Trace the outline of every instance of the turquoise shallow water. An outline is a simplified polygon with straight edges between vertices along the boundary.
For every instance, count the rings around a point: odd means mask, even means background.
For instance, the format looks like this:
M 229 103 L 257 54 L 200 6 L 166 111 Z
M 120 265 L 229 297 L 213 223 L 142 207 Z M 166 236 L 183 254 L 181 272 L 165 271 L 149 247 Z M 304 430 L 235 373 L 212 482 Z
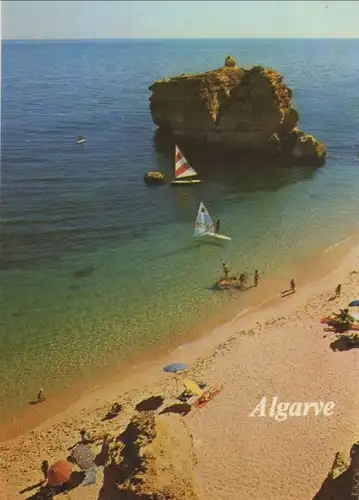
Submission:
M 25 406 L 41 384 L 49 392 L 70 387 L 76 381 L 141 351 L 175 340 L 200 324 L 229 300 L 228 294 L 215 294 L 208 289 L 217 277 L 223 260 L 237 270 L 261 269 L 263 279 L 272 277 L 302 260 L 319 255 L 327 247 L 358 230 L 358 140 L 356 128 L 359 105 L 359 41 L 323 41 L 199 40 L 195 41 L 4 43 L 3 60 L 2 200 L 3 209 L 1 277 L 0 384 L 1 417 L 6 417 Z M 229 52 L 241 63 L 270 65 L 283 72 L 300 111 L 302 128 L 318 135 L 328 146 L 329 155 L 326 168 L 318 169 L 246 165 L 217 165 L 198 168 L 205 181 L 202 185 L 173 189 L 170 185 L 149 190 L 142 181 L 144 172 L 155 167 L 171 173 L 173 155 L 154 146 L 147 87 L 152 80 L 172 74 L 218 67 Z M 225 248 L 192 241 L 193 220 L 202 199 L 213 216 L 222 220 L 222 231 L 233 239 Z M 79 133 L 88 137 L 83 150 L 73 143 Z M 86 270 L 81 278 L 73 275 L 78 270 Z

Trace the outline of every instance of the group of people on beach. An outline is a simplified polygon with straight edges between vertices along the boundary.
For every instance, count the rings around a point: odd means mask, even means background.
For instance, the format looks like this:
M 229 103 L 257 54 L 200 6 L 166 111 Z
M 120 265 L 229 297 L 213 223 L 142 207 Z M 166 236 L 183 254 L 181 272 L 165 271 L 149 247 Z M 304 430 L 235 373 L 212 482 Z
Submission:
M 283 297 L 290 294 L 294 294 L 296 291 L 296 282 L 294 278 L 290 279 L 289 290 L 283 290 L 280 295 Z M 222 279 L 227 280 L 231 279 L 229 275 L 230 269 L 227 263 L 222 263 L 222 267 L 224 275 Z M 256 269 L 254 272 L 253 279 L 254 287 L 258 287 L 260 280 L 260 275 L 259 270 Z M 340 297 L 342 288 L 342 284 L 338 284 L 335 289 L 334 294 L 331 298 L 331 300 L 335 299 Z M 241 273 L 237 279 L 242 287 L 246 283 L 247 278 L 245 273 Z
M 290 286 L 289 290 L 282 291 L 282 295 L 289 293 L 295 293 L 296 291 L 296 283 L 294 278 L 292 278 L 290 282 Z M 258 269 L 257 268 L 254 272 L 253 277 L 253 286 L 256 287 L 259 285 L 260 281 L 260 274 Z M 222 266 L 223 271 L 224 275 L 223 278 L 224 280 L 228 280 L 230 279 L 229 275 L 230 269 L 228 265 L 229 264 L 223 263 Z M 238 279 L 242 287 L 245 283 L 247 278 L 245 273 L 241 273 Z M 340 289 L 338 293 L 340 294 Z
M 294 294 L 296 291 L 296 282 L 294 278 L 290 279 L 289 290 L 283 290 L 281 293 L 282 296 L 285 296 L 289 294 Z M 222 267 L 224 275 L 223 275 L 222 279 L 226 280 L 230 279 L 229 273 L 230 269 L 227 263 L 222 263 Z M 253 279 L 254 287 L 258 287 L 260 280 L 260 274 L 257 268 L 254 272 Z M 342 288 L 342 284 L 338 284 L 331 299 L 332 300 L 340 297 Z M 245 273 L 241 273 L 238 279 L 239 283 L 243 286 L 246 282 L 247 278 Z
M 227 280 L 229 279 L 229 274 L 230 270 L 229 266 L 225 263 L 223 263 L 222 266 L 223 271 L 224 275 L 224 279 Z M 260 279 L 260 275 L 258 270 L 256 269 L 254 272 L 254 287 L 258 286 Z M 247 278 L 245 273 L 241 273 L 238 278 L 241 285 L 244 285 Z

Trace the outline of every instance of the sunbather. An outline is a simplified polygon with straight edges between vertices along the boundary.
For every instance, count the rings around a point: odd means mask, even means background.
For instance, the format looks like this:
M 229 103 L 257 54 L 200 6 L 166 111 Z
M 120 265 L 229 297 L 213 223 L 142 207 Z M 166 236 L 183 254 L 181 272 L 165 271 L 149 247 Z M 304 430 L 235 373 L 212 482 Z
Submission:
M 116 403 L 112 405 L 109 411 L 105 417 L 105 419 L 110 419 L 114 418 L 121 412 L 122 408 L 122 406 L 118 403 Z
M 347 309 L 340 309 L 339 312 L 340 310 L 339 314 L 335 313 L 334 316 L 334 318 L 340 322 L 347 323 L 351 323 L 355 320 L 354 319 L 349 313 L 349 310 Z
M 197 401 L 197 404 L 205 403 L 209 401 L 221 390 L 222 390 L 223 386 L 219 387 L 213 387 L 208 390 L 202 394 Z

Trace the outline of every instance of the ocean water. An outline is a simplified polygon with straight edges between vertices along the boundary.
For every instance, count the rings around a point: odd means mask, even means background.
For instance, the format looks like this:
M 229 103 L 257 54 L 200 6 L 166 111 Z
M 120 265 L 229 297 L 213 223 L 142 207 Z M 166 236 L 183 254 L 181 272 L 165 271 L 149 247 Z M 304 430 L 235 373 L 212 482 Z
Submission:
M 226 260 L 236 271 L 260 269 L 264 280 L 310 256 L 321 255 L 325 248 L 358 231 L 359 151 L 358 121 L 359 111 L 359 40 L 119 40 L 115 41 L 5 42 L 2 48 L 2 137 L 1 164 L 2 184 L 0 362 L 0 417 L 7 419 L 26 406 L 41 385 L 52 395 L 91 375 L 152 348 L 180 340 L 182 336 L 221 309 L 230 296 L 208 290 L 221 272 L 221 263 Z M 145 172 L 156 167 L 171 175 L 174 153 L 156 145 L 150 113 L 148 85 L 155 79 L 181 73 L 203 71 L 220 66 L 229 53 L 242 65 L 262 64 L 278 69 L 293 90 L 294 102 L 301 114 L 300 127 L 320 137 L 329 149 L 325 168 L 257 166 L 243 160 L 240 165 L 195 165 L 205 182 L 197 186 L 174 188 L 169 185 L 149 189 L 142 180 Z M 222 231 L 232 237 L 232 242 L 224 247 L 193 242 L 193 222 L 201 199 L 213 216 L 222 220 Z M 83 148 L 75 144 L 78 134 L 88 139 Z

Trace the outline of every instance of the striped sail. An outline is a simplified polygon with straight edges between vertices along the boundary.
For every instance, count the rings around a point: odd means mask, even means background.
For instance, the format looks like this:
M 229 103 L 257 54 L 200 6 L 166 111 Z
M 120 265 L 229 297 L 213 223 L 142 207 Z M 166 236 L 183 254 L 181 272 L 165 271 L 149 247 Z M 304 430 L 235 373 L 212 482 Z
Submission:
M 179 149 L 178 146 L 175 146 L 175 178 L 178 179 L 189 177 L 198 175 L 197 174 L 197 172 L 190 165 L 182 153 Z
M 213 223 L 211 218 L 206 208 L 203 203 L 204 202 L 201 202 L 199 207 L 195 224 L 193 236 L 200 236 L 213 231 Z

